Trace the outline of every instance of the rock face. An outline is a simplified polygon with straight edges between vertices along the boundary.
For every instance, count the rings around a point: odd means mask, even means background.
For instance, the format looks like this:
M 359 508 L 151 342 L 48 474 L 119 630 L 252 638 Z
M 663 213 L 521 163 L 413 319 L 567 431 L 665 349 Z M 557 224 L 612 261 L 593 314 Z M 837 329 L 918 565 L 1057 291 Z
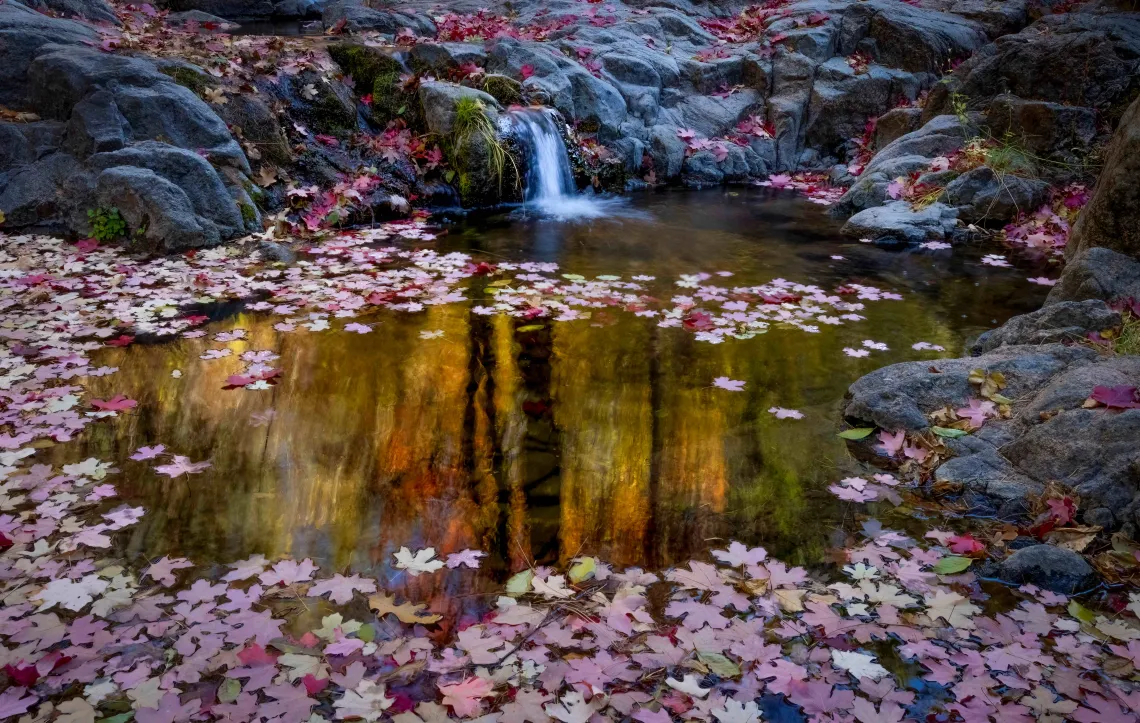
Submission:
M 1069 260 L 1059 282 L 1050 292 L 1045 304 L 1055 304 L 1067 301 L 1078 301 L 1090 299 L 1111 300 L 1131 298 L 1140 299 L 1140 261 L 1103 247 L 1091 247 L 1078 252 Z
M 957 209 L 959 217 L 965 222 L 978 223 L 990 220 L 1003 222 L 1014 217 L 1019 213 L 1028 213 L 1037 209 L 1047 200 L 1050 187 L 1046 181 L 1022 177 L 1012 174 L 998 174 L 986 166 L 981 166 L 960 175 L 945 186 L 943 198 L 948 205 Z
M 19 42 L 0 42 L 0 54 L 21 53 L 0 70 L 11 81 L 0 85 L 13 107 L 37 113 L 44 121 L 28 124 L 0 123 L 0 135 L 7 143 L 0 155 L 0 210 L 6 215 L 6 228 L 37 227 L 64 233 L 89 234 L 88 209 L 116 207 L 129 226 L 128 242 L 135 250 L 168 251 L 216 244 L 255 229 L 258 215 L 251 205 L 245 213 L 238 205 L 248 199 L 241 185 L 250 168 L 246 156 L 221 119 L 200 98 L 145 58 L 106 54 L 91 47 L 96 37 L 85 27 L 68 21 L 48 19 L 12 1 L 0 5 L 0 39 L 19 37 Z
M 1067 255 L 1075 255 L 1088 248 L 1101 247 L 1121 252 L 1135 258 L 1140 258 L 1140 184 L 1136 183 L 1140 175 L 1140 99 L 1133 102 L 1124 115 L 1110 145 L 1101 174 L 1089 203 L 1078 218 L 1066 250 Z
M 1046 544 L 1040 544 L 1017 550 L 1000 564 L 998 574 L 1002 579 L 1017 584 L 1032 584 L 1047 590 L 1068 595 L 1083 591 L 1095 585 L 1097 580 L 1096 574 L 1082 556 L 1072 551 Z
M 1012 346 L 1002 347 L 980 357 L 941 360 L 933 364 L 926 362 L 909 362 L 884 367 L 859 379 L 850 388 L 843 414 L 847 418 L 871 422 L 886 430 L 925 430 L 931 425 L 926 415 L 946 405 L 964 406 L 973 395 L 973 389 L 968 380 L 971 370 L 981 368 L 993 372 L 1002 372 L 1009 385 L 1003 393 L 1012 398 L 1022 398 L 1042 388 L 1057 374 L 1071 366 L 1092 362 L 1097 354 L 1091 349 L 1050 344 L 1040 346 Z
M 853 215 L 841 229 L 842 234 L 858 238 L 869 238 L 874 241 L 887 240 L 910 243 L 917 243 L 928 240 L 940 240 L 948 238 L 953 232 L 957 224 L 957 211 L 941 203 L 932 204 L 920 210 L 915 210 L 909 202 L 895 201 L 883 206 L 869 208 Z
M 1035 312 L 1010 318 L 1003 326 L 981 335 L 971 347 L 971 354 L 983 354 L 1003 346 L 1026 344 L 1043 344 L 1084 339 L 1088 333 L 1105 331 L 1120 325 L 1121 319 L 1120 313 L 1110 308 L 1105 302 L 1098 299 L 1081 301 L 1067 301 L 1046 306 Z

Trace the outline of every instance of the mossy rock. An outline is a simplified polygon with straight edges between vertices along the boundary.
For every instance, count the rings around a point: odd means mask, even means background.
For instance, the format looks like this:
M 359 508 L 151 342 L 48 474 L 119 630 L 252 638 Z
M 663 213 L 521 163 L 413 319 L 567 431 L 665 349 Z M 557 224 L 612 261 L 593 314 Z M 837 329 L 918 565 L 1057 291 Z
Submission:
M 386 72 L 376 77 L 372 86 L 371 120 L 375 124 L 382 127 L 395 120 L 402 119 L 412 131 L 422 132 L 424 128 L 422 109 L 416 93 L 404 90 L 399 72 Z
M 217 87 L 220 83 L 211 76 L 200 70 L 183 64 L 175 63 L 167 63 L 158 69 L 180 85 L 187 88 L 196 94 L 200 96 L 208 89 Z
M 291 78 L 291 101 L 312 132 L 334 134 L 338 132 L 355 130 L 357 126 L 357 117 L 356 104 L 345 86 L 337 81 L 328 81 L 313 71 L 307 71 Z M 312 86 L 313 97 L 306 97 L 306 86 Z
M 351 43 L 340 43 L 329 47 L 329 54 L 346 75 L 352 77 L 358 92 L 363 93 L 374 86 L 379 76 L 393 74 L 396 78 L 404 70 L 401 64 L 387 53 L 377 48 Z
M 486 77 L 483 84 L 483 90 L 493 97 L 504 106 L 508 106 L 520 104 L 522 100 L 522 84 L 506 75 L 493 74 Z

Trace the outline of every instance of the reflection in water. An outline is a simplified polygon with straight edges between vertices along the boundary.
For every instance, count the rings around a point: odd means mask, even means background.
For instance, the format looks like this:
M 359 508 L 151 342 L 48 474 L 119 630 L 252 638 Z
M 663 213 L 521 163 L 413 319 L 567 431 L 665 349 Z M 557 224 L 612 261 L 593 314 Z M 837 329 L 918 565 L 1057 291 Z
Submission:
M 959 351 L 966 336 L 1037 303 L 1039 293 L 1018 272 L 981 267 L 969 250 L 937 256 L 893 253 L 837 239 L 834 225 L 813 205 L 777 198 L 763 204 L 748 196 L 713 193 L 641 198 L 637 203 L 654 215 L 544 228 L 549 255 L 569 273 L 657 275 L 654 291 L 662 299 L 692 291 L 672 286 L 680 273 L 734 271 L 716 283 L 748 285 L 780 276 L 821 286 L 853 281 L 897 289 L 907 301 L 869 305 L 866 321 L 812 333 L 776 328 L 754 339 L 713 345 L 621 310 L 596 311 L 590 319 L 557 324 L 473 313 L 481 299 L 404 314 L 382 311 L 361 320 L 373 326 L 371 334 L 279 332 L 265 316 L 239 314 L 211 329 L 244 328 L 248 338 L 220 345 L 205 338 L 108 351 L 100 362 L 121 367 L 120 374 L 92 381 L 96 398 L 122 393 L 140 401 L 136 412 L 90 427 L 80 445 L 60 446 L 59 458 L 92 455 L 120 460 L 119 494 L 150 511 L 129 542 L 128 554 L 229 561 L 255 554 L 309 556 L 331 571 L 359 570 L 392 578 L 391 554 L 400 547 L 433 546 L 443 554 L 470 547 L 489 551 L 488 576 L 594 552 L 617 564 L 653 566 L 682 561 L 717 537 L 763 544 L 791 564 L 820 561 L 843 506 L 822 490 L 838 474 L 856 467 L 836 434 L 838 405 L 849 382 L 884 363 L 931 356 L 909 350 L 919 340 Z M 493 260 L 533 260 L 533 228 L 493 218 L 454 228 L 441 246 L 473 249 Z M 272 350 L 283 373 L 276 387 L 265 391 L 222 390 L 246 350 Z M 128 457 L 137 447 L 154 444 L 214 465 L 202 474 L 170 480 Z M 892 351 L 852 360 L 841 351 L 868 338 L 887 343 Z M 423 599 L 450 577 L 396 578 Z M 718 375 L 748 382 L 737 394 L 710 387 Z M 778 420 L 766 411 L 773 405 L 800 409 L 804 420 Z M 233 351 L 227 358 L 203 362 L 198 355 L 223 346 Z M 460 595 L 438 604 L 467 607 Z

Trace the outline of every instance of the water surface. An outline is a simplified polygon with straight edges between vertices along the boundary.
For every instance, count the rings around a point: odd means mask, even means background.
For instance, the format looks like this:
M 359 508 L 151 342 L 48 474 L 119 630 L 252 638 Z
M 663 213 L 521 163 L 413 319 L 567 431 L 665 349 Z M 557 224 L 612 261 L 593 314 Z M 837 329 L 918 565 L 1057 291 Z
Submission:
M 780 327 L 751 339 L 714 344 L 619 309 L 597 311 L 587 320 L 557 323 L 472 313 L 483 297 L 409 314 L 380 310 L 361 319 L 375 325 L 373 334 L 274 331 L 275 317 L 238 311 L 210 326 L 208 337 L 108 351 L 100 362 L 121 367 L 119 374 L 93 381 L 94 396 L 124 393 L 140 402 L 136 412 L 89 428 L 79 445 L 61 446 L 59 454 L 121 460 L 115 482 L 124 500 L 149 509 L 128 543 L 130 555 L 184 554 L 200 562 L 239 560 L 251 554 L 309 556 L 329 570 L 389 575 L 392 552 L 404 545 L 452 552 L 468 547 L 489 551 L 486 576 L 499 576 L 532 562 L 563 562 L 581 553 L 597 554 L 616 564 L 654 567 L 679 562 L 724 537 L 763 545 L 791 564 L 820 562 L 847 507 L 825 491 L 828 482 L 860 468 L 837 437 L 840 403 L 850 382 L 887 363 L 960 354 L 968 337 L 1039 305 L 1045 291 L 1024 281 L 1038 272 L 987 267 L 978 259 L 995 248 L 901 253 L 843 239 L 823 208 L 792 196 L 764 190 L 655 193 L 633 198 L 617 216 L 575 224 L 504 214 L 468 218 L 446 225 L 448 233 L 425 247 L 470 252 L 479 260 L 557 262 L 564 273 L 655 276 L 650 288 L 663 300 L 692 291 L 675 285 L 680 274 L 708 273 L 720 286 L 753 285 L 779 277 L 826 287 L 855 282 L 901 293 L 905 300 L 868 303 L 865 320 L 811 333 Z M 270 349 L 283 373 L 278 385 L 265 391 L 223 390 L 227 377 L 242 368 L 238 353 Z M 127 458 L 138 446 L 160 444 L 179 454 L 213 463 L 205 473 L 170 480 Z M 890 350 L 852 359 L 842 352 L 867 340 L 886 343 Z M 248 339 L 223 344 L 209 340 L 215 332 L 245 328 Z M 711 387 L 720 375 L 747 382 L 741 393 Z M 228 358 L 203 362 L 198 355 L 225 346 L 235 352 Z M 797 408 L 806 418 L 779 420 L 768 409 Z M 910 349 L 919 340 L 946 347 L 943 355 Z

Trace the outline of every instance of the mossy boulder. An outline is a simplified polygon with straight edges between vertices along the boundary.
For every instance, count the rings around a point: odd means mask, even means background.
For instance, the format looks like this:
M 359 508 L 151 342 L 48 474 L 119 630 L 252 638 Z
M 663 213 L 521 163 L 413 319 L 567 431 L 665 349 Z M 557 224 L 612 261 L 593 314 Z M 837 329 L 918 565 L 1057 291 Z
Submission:
M 288 94 L 287 99 L 296 115 L 303 119 L 310 131 L 327 134 L 334 134 L 357 129 L 357 117 L 356 104 L 346 86 L 338 81 L 328 79 L 313 71 L 305 71 L 291 78 L 288 83 Z
M 352 78 L 359 93 L 367 93 L 381 75 L 394 74 L 398 77 L 404 70 L 400 62 L 389 53 L 381 49 L 354 43 L 337 43 L 328 48 L 329 54 L 345 74 Z
M 508 76 L 497 74 L 487 75 L 483 83 L 483 90 L 504 106 L 519 105 L 522 101 L 522 84 Z

